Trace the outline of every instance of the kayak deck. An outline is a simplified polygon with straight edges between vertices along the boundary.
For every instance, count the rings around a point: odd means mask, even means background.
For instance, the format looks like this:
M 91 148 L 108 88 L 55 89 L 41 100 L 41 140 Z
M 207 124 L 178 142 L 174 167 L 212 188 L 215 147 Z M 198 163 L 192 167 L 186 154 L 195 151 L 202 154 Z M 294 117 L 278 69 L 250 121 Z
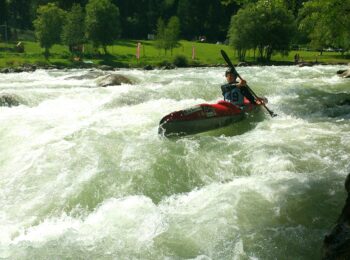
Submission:
M 246 116 L 246 114 L 256 111 L 260 106 L 245 102 L 245 106 L 239 107 L 223 100 L 215 104 L 202 104 L 186 109 L 171 113 L 162 118 L 159 125 L 158 133 L 165 136 L 170 136 L 174 135 L 179 136 L 194 134 L 211 130 L 226 126 L 233 123 L 243 120 Z

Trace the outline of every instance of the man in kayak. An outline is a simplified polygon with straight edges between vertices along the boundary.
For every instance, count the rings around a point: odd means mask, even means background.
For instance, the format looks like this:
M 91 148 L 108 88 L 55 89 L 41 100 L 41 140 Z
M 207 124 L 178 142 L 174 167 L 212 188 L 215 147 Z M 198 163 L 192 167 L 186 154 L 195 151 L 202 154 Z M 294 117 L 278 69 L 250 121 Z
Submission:
M 237 76 L 232 68 L 230 68 L 226 70 L 225 75 L 228 83 L 221 86 L 222 93 L 225 101 L 228 101 L 235 105 L 242 106 L 244 105 L 244 97 L 245 97 L 253 104 L 258 104 L 260 105 L 263 101 L 260 99 L 255 99 L 254 97 L 246 86 L 246 81 L 242 79 L 240 82 L 237 82 Z

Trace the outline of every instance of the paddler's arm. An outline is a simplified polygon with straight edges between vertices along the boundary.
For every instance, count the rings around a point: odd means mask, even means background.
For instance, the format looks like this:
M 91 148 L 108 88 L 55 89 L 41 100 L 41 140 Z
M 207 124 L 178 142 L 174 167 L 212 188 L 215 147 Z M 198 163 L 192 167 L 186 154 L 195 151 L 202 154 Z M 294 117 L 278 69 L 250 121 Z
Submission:
M 252 94 L 247 86 L 247 83 L 243 78 L 239 84 L 237 84 L 237 87 L 239 87 L 243 95 L 253 104 L 262 105 L 262 104 L 267 103 L 264 98 L 257 97 L 255 98 L 253 94 Z
M 250 102 L 250 103 L 255 104 L 260 104 L 260 101 L 255 99 L 254 97 L 247 87 L 246 88 L 247 83 L 244 79 L 240 79 L 242 80 L 237 85 L 238 88 L 240 88 L 241 92 Z

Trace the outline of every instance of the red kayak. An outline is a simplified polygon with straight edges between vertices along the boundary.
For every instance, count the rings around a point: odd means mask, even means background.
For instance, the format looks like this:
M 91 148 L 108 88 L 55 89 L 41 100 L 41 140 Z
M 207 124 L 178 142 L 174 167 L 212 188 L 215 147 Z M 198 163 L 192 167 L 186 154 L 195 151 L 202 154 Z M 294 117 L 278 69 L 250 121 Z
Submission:
M 161 119 L 158 130 L 159 134 L 166 136 L 177 135 L 185 135 L 194 134 L 207 131 L 226 126 L 232 123 L 240 121 L 245 118 L 246 114 L 254 113 L 260 110 L 260 105 L 252 104 L 245 98 L 244 103 L 245 105 L 241 107 L 235 105 L 229 102 L 223 100 L 219 101 L 215 104 L 200 104 L 190 108 L 170 113 Z

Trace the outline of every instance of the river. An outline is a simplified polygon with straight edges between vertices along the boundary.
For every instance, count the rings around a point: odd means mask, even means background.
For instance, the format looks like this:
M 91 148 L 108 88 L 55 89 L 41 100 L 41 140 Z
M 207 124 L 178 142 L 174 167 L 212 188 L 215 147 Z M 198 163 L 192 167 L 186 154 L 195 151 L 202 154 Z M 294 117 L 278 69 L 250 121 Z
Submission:
M 271 119 L 266 112 L 263 119 L 237 125 L 245 131 L 228 130 L 171 139 L 157 136 L 159 120 L 166 114 L 204 102 L 212 103 L 222 98 L 219 86 L 225 82 L 224 68 L 202 68 L 148 71 L 127 69 L 116 72 L 132 79 L 136 85 L 126 84 L 104 88 L 97 87 L 95 78 L 80 76 L 95 73 L 87 70 L 38 70 L 32 73 L 2 74 L 0 78 L 0 94 L 12 94 L 19 100 L 20 106 L 0 106 L 0 259 L 315 259 L 320 258 L 323 237 L 330 230 L 341 210 L 346 196 L 343 184 L 350 167 L 350 81 L 337 76 L 335 72 L 345 66 L 283 67 L 238 67 L 239 72 L 257 94 L 265 96 L 269 99 L 268 107 L 279 115 Z

